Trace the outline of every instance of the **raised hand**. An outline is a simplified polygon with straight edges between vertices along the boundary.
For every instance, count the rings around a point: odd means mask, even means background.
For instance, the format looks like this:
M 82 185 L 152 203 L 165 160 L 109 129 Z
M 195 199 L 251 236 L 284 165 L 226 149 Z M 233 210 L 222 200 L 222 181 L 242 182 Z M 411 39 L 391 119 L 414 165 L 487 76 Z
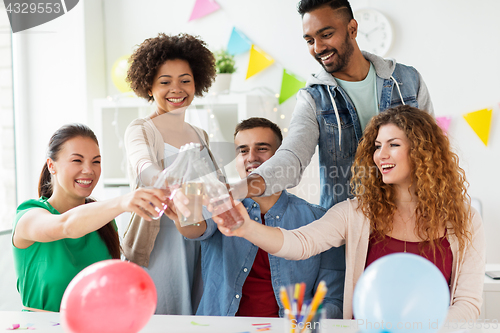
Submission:
M 251 220 L 246 209 L 242 203 L 235 201 L 235 205 L 234 209 L 236 209 L 238 213 L 242 216 L 244 221 L 240 224 L 239 228 L 232 229 L 226 225 L 228 221 L 224 221 L 224 214 L 217 215 L 213 215 L 212 218 L 215 223 L 217 223 L 219 231 L 226 236 L 233 236 L 244 237 L 246 230 L 250 227 L 252 223 L 258 223 L 252 220 Z M 213 210 L 213 207 L 209 206 L 209 210 Z
M 167 207 L 167 202 L 168 198 L 165 190 L 146 188 L 140 188 L 121 197 L 120 204 L 123 210 L 126 211 L 133 212 L 140 216 L 145 220 L 150 221 L 154 218 L 160 217 L 163 212 Z
M 237 229 L 232 229 L 226 226 L 223 216 L 215 215 L 212 217 L 215 223 L 217 223 L 219 231 L 226 236 L 236 236 L 244 238 L 265 251 L 272 254 L 278 252 L 281 248 L 283 244 L 283 234 L 279 228 L 271 227 L 264 225 L 261 223 L 251 220 L 246 209 L 243 204 L 237 203 L 234 209 L 242 216 L 244 220 Z

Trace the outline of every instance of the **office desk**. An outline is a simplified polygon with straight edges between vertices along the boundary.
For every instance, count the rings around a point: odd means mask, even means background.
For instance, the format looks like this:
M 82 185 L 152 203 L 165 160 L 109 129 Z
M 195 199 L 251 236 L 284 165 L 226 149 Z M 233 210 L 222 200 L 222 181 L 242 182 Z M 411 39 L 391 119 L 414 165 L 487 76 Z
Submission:
M 192 316 L 154 315 L 140 333 L 257 333 L 261 332 L 266 333 L 285 333 L 285 320 L 277 318 L 224 317 Z M 60 324 L 60 317 L 59 313 L 43 313 L 7 311 L 0 311 L 0 332 L 25 332 L 27 327 L 34 327 L 34 333 L 63 333 L 64 331 Z M 341 320 L 330 319 L 321 321 L 321 333 L 357 333 L 357 326 L 354 320 Z M 484 328 L 484 322 L 480 322 L 471 330 L 465 330 L 462 328 L 443 328 L 439 333 L 462 333 L 466 332 L 475 333 L 500 333 L 500 325 L 497 320 L 497 326 L 491 326 L 487 329 Z M 21 324 L 20 329 L 11 331 L 5 329 L 13 324 Z M 265 326 L 270 326 L 270 329 L 265 331 L 258 330 Z
M 274 318 L 225 317 L 193 316 L 155 315 L 150 320 L 146 326 L 139 332 L 144 333 L 241 333 L 246 332 L 251 333 L 258 332 L 256 328 L 270 325 L 260 325 L 254 326 L 251 324 L 270 324 L 271 328 L 263 333 L 284 333 L 284 319 Z M 9 311 L 0 311 L 0 332 L 21 332 L 20 330 L 9 331 L 4 329 L 14 324 L 21 324 L 21 329 L 30 326 L 35 328 L 34 333 L 63 333 L 64 331 L 60 324 L 60 317 L 59 313 L 14 312 Z M 26 328 L 23 332 L 30 332 Z

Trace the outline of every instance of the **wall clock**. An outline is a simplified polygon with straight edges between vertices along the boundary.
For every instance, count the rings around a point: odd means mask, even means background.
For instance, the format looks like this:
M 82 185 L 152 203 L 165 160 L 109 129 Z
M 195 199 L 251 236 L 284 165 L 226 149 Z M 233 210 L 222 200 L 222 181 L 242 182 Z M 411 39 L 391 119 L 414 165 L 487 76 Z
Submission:
M 379 11 L 370 8 L 366 8 L 355 11 L 354 15 L 356 20 L 358 23 L 358 31 L 356 40 L 361 50 L 364 50 L 380 56 L 384 56 L 390 48 L 393 40 L 393 33 L 391 24 L 387 17 Z

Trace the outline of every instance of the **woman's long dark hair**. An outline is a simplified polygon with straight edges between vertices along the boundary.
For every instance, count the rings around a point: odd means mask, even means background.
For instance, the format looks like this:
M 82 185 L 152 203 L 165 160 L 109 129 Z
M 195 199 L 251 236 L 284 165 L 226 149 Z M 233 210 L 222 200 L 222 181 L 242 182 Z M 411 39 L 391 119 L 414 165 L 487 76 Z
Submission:
M 47 157 L 55 161 L 57 160 L 59 152 L 62 150 L 63 146 L 67 141 L 76 137 L 91 138 L 98 146 L 98 141 L 94 133 L 88 126 L 81 124 L 69 124 L 61 127 L 54 133 L 49 142 L 47 153 Z M 118 234 L 111 222 L 109 222 L 98 230 L 98 232 L 101 238 L 105 243 L 113 259 L 120 259 L 120 246 Z M 49 198 L 53 195 L 52 177 L 47 165 L 45 162 L 40 176 L 38 188 L 38 196 Z M 85 199 L 85 203 L 94 202 L 95 200 L 89 197 Z

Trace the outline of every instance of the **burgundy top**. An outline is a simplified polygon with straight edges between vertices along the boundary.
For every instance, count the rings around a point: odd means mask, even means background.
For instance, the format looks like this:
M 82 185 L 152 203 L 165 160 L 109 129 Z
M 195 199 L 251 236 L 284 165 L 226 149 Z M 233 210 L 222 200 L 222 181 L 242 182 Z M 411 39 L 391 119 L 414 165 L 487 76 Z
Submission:
M 279 307 L 274 292 L 271 280 L 271 273 L 268 253 L 259 248 L 250 272 L 243 285 L 242 290 L 242 296 L 236 316 L 259 317 L 279 317 Z M 264 214 L 261 214 L 262 223 L 265 224 Z
M 451 276 L 453 257 L 449 241 L 447 240 L 446 235 L 436 241 L 436 245 L 440 242 L 444 250 L 443 253 L 436 247 L 435 259 L 432 250 L 429 245 L 425 247 L 420 251 L 420 242 L 406 242 L 406 252 L 419 255 L 431 261 L 441 272 L 449 285 L 451 282 Z M 374 237 L 370 237 L 366 262 L 365 269 L 377 259 L 389 254 L 404 252 L 405 241 L 399 240 L 386 235 L 382 241 L 377 242 Z

